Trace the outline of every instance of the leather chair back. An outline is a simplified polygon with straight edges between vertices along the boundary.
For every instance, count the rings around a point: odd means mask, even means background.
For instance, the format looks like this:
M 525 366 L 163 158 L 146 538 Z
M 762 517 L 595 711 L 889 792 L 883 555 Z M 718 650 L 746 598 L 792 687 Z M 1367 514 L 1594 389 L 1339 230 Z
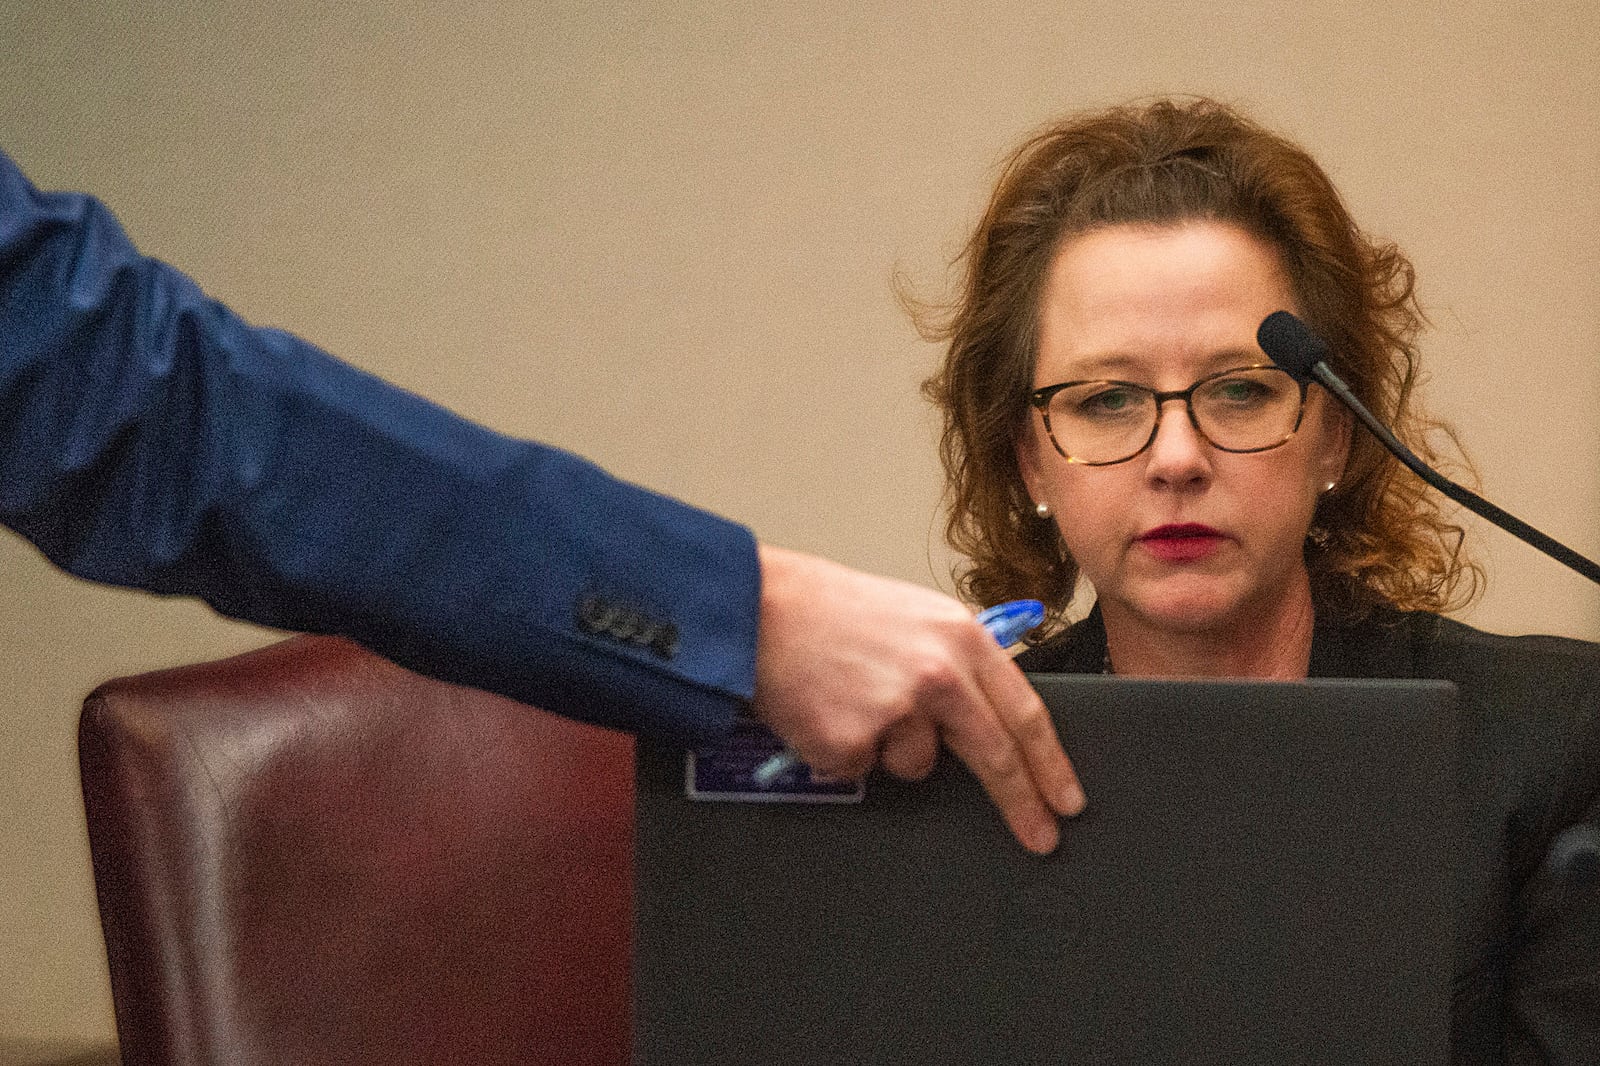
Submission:
M 457 1063 L 621 1064 L 629 1060 L 633 770 L 632 739 L 491 696 L 422 678 L 337 638 L 300 637 L 231 659 L 111 681 L 87 698 L 80 724 L 80 758 L 97 892 L 109 958 L 119 1039 L 128 1066 Z

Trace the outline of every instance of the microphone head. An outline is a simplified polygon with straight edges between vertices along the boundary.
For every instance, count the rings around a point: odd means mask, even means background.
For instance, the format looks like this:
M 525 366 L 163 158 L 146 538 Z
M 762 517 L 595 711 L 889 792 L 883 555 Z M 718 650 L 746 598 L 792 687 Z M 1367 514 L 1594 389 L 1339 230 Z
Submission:
M 1310 380 L 1313 376 L 1312 369 L 1316 364 L 1327 360 L 1329 353 L 1326 343 L 1298 318 L 1289 312 L 1280 310 L 1268 315 L 1258 328 L 1257 339 L 1259 345 L 1275 364 L 1301 381 Z

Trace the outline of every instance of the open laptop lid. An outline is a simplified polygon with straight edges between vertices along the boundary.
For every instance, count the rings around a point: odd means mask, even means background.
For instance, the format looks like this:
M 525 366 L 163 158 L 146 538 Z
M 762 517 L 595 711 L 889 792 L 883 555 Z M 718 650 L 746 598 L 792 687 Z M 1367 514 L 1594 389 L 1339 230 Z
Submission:
M 635 1063 L 639 1066 L 747 1062 L 766 1066 L 930 1062 L 971 1063 L 1442 1063 L 1447 1059 L 1454 836 L 1454 686 L 1441 682 L 1327 679 L 1297 683 L 1138 680 L 1081 675 L 1033 675 L 1090 797 L 1087 813 L 1064 824 L 1060 850 L 1042 859 L 1016 845 L 971 774 L 947 756 L 921 785 L 874 776 L 860 805 L 706 804 L 684 798 L 684 752 L 639 746 L 636 870 Z

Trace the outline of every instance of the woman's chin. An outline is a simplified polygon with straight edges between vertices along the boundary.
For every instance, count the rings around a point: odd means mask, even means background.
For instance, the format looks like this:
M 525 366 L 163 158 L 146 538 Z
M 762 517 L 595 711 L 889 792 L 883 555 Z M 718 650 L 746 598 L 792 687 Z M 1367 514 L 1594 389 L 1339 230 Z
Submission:
M 1212 581 L 1190 581 L 1171 585 L 1131 597 L 1119 606 L 1146 628 L 1178 635 L 1196 635 L 1230 628 L 1238 622 L 1242 606 L 1238 598 Z M 1102 610 L 1118 610 L 1108 606 Z
M 1264 634 L 1278 630 L 1285 618 L 1310 613 L 1309 587 L 1305 579 L 1265 587 L 1258 583 L 1237 580 L 1237 574 L 1200 574 L 1190 573 L 1155 582 L 1133 584 L 1111 595 L 1101 597 L 1102 609 L 1110 624 L 1113 617 L 1120 616 L 1148 633 L 1169 634 L 1175 637 L 1196 637 L 1261 639 Z

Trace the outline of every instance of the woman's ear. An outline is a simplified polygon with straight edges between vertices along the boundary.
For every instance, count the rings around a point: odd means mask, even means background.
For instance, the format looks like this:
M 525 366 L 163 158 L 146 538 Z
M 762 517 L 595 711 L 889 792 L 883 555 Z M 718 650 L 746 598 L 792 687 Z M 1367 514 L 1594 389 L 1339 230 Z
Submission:
M 1027 419 L 1019 430 L 1015 438 L 1014 449 L 1019 472 L 1029 493 L 1030 498 L 1034 503 L 1047 502 L 1043 496 L 1044 479 L 1041 467 L 1037 428 L 1033 419 Z
M 1324 406 L 1323 429 L 1323 444 L 1317 459 L 1317 470 L 1321 483 L 1336 483 L 1342 479 L 1350 454 L 1354 418 L 1349 410 L 1329 395 Z

